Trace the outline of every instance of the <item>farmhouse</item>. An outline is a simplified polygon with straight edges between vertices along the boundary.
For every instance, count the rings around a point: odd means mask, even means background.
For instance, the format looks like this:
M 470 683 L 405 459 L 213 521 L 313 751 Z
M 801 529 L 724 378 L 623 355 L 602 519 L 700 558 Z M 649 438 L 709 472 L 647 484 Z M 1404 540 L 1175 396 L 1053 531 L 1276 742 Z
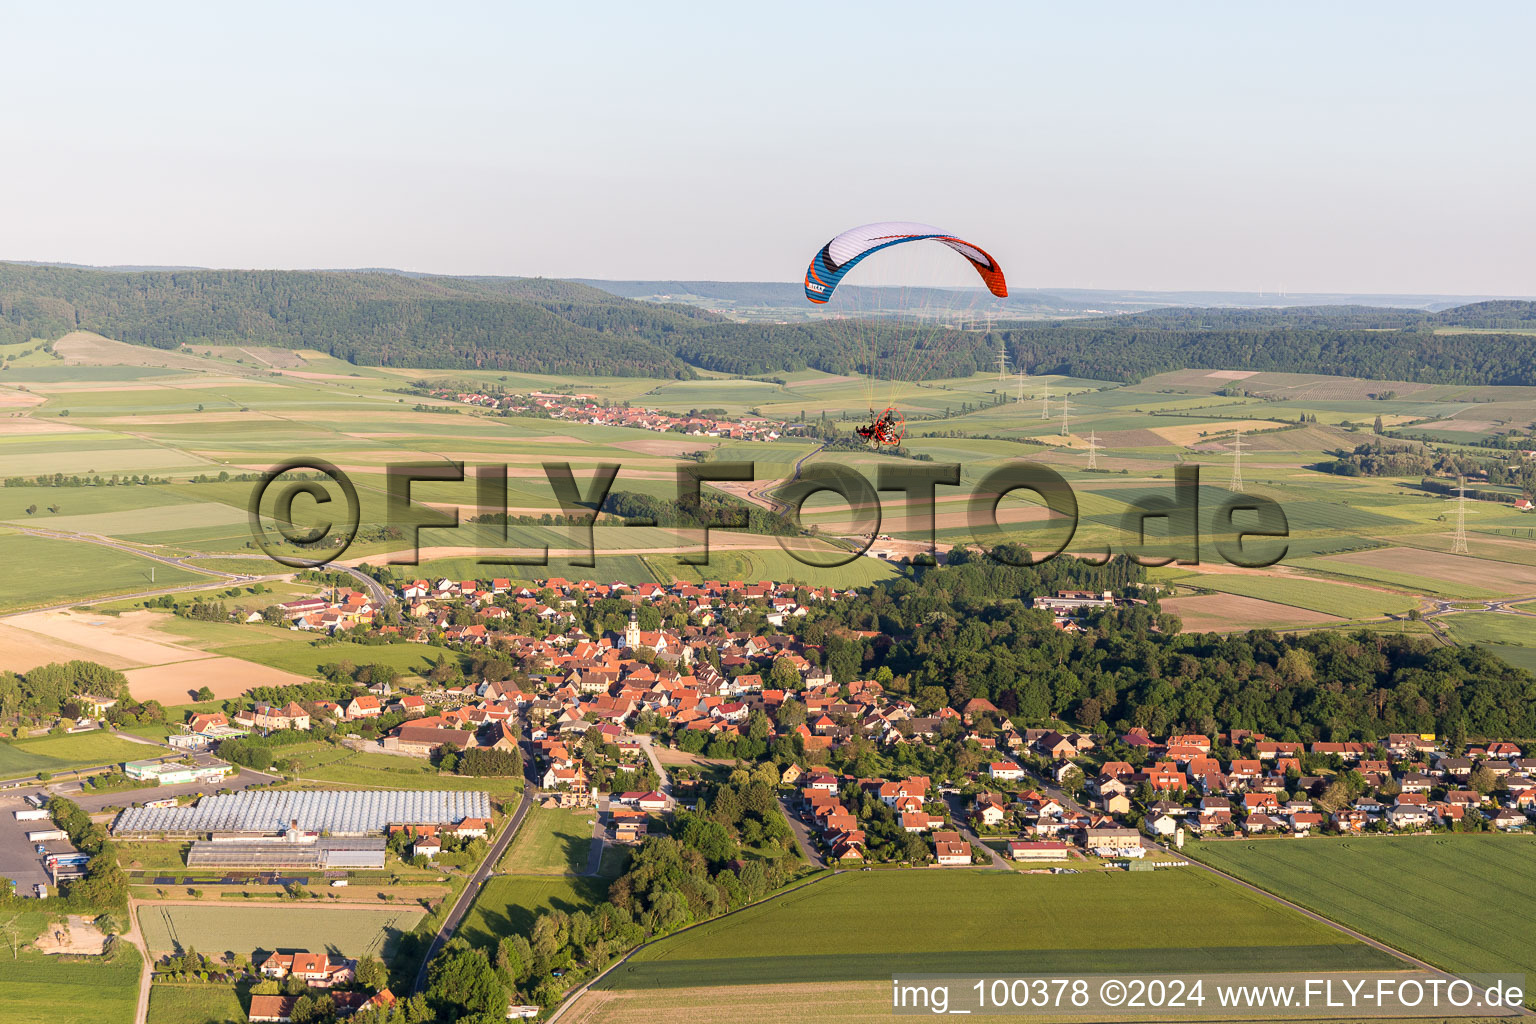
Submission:
M 279 995 L 252 995 L 248 1019 L 253 1024 L 286 1024 L 292 1020 L 292 1013 L 298 997 Z
M 313 987 L 324 988 L 350 983 L 354 976 L 355 962 L 337 956 L 300 951 L 287 953 L 272 953 L 260 966 L 259 970 L 264 977 L 281 979 L 293 974 Z

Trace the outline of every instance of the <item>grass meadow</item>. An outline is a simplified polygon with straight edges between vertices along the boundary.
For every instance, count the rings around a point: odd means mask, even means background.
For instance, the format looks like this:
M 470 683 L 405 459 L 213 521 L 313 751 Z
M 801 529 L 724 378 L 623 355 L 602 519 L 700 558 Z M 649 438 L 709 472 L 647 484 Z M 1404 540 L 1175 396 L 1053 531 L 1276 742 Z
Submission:
M 100 765 L 163 755 L 165 750 L 127 740 L 108 732 L 96 731 L 58 736 L 49 736 L 32 739 L 0 741 L 0 776 L 64 771 L 75 767 Z

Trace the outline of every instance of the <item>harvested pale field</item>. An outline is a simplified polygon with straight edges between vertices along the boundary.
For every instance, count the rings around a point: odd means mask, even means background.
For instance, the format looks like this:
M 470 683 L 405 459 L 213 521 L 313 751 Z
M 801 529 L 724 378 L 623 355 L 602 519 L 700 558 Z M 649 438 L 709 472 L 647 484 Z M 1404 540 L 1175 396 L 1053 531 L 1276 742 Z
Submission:
M 109 668 L 120 669 L 135 667 L 137 663 L 129 659 L 103 653 L 95 649 L 63 641 L 5 623 L 0 623 L 0 670 L 21 673 L 45 664 L 75 660 L 94 661 Z
M 469 546 L 430 546 L 417 549 L 405 549 L 337 560 L 334 564 L 354 567 L 361 564 L 409 564 L 437 559 L 477 557 L 481 555 L 536 555 L 542 553 L 532 548 L 499 547 L 485 548 Z M 779 550 L 773 539 L 758 535 L 716 529 L 709 532 L 709 546 L 711 550 Z M 663 555 L 703 553 L 702 539 L 681 542 L 676 546 L 611 549 L 599 547 L 597 553 L 601 557 L 628 555 Z M 588 555 L 591 550 L 584 548 L 551 548 L 547 555 L 552 561 Z M 827 554 L 847 554 L 844 549 L 829 546 L 823 547 Z
M 1424 423 L 1416 425 L 1416 429 L 1475 434 L 1489 433 L 1500 429 L 1500 424 L 1486 420 L 1462 419 L 1452 418 Z
M 1205 374 L 1206 378 L 1222 380 L 1243 380 L 1255 376 L 1258 371 L 1217 370 Z
M 307 681 L 308 677 L 234 658 L 220 656 L 134 669 L 126 671 L 130 691 L 136 700 L 143 701 L 153 699 L 167 705 L 187 703 L 201 687 L 208 686 L 218 700 L 238 696 L 254 687 L 290 685 Z
M 696 438 L 677 440 L 665 438 L 652 438 L 640 440 L 619 442 L 611 446 L 648 455 L 675 456 L 715 447 L 720 443 L 714 439 Z
M 156 613 L 147 611 L 126 613 L 116 617 L 70 611 L 48 611 L 15 615 L 4 621 L 6 626 L 91 652 L 91 659 L 107 663 L 110 658 L 118 668 L 153 666 L 206 658 L 206 653 L 166 641 L 165 635 L 154 628 Z
M 103 365 L 160 366 L 200 370 L 210 369 L 209 363 L 199 358 L 165 350 L 146 348 L 112 340 L 86 331 L 77 331 L 66 334 L 55 342 L 54 351 L 64 358 L 68 365 Z
M 892 1015 L 890 983 L 885 981 L 850 982 L 684 988 L 654 990 L 590 991 L 583 995 L 561 1019 L 572 1024 L 673 1024 L 680 1019 L 693 1024 L 811 1024 L 827 1021 L 866 1024 L 889 1021 Z M 967 1019 L 981 1021 L 995 1018 L 972 1015 Z
M 1221 434 L 1229 434 L 1233 431 L 1248 431 L 1271 430 L 1283 425 L 1272 420 L 1252 419 L 1242 419 L 1189 423 L 1151 428 L 1153 432 L 1171 444 L 1186 446 L 1202 442 Z
M 79 432 L 90 428 L 70 424 L 56 420 L 43 420 L 27 416 L 15 415 L 0 419 L 0 435 L 31 435 Z M 0 405 L 5 404 L 0 400 Z
M 1341 623 L 1347 621 L 1339 617 L 1238 595 L 1216 594 L 1162 599 L 1161 603 L 1163 611 L 1179 616 L 1183 623 L 1183 632 L 1226 632 L 1259 628 L 1287 626 L 1315 626 Z
M 41 397 L 30 392 L 24 392 L 8 388 L 0 391 L 0 407 L 29 407 L 41 404 L 46 400 Z
M 1505 562 L 1416 548 L 1393 547 L 1328 556 L 1319 560 L 1317 565 L 1325 568 L 1332 563 L 1343 563 L 1404 572 L 1450 582 L 1470 585 L 1487 590 L 1522 592 L 1536 590 L 1536 566 Z
M 1125 448 L 1162 447 L 1169 444 L 1162 436 L 1150 429 L 1132 429 L 1106 432 L 1097 436 L 1102 455 L 1105 449 Z

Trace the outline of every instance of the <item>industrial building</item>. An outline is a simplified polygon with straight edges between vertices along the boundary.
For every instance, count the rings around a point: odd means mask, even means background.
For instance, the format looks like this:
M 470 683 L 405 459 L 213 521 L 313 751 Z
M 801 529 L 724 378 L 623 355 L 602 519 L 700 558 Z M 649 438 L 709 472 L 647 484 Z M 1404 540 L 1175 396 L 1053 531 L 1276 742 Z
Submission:
M 152 781 L 159 785 L 173 785 L 197 782 L 217 783 L 236 771 L 232 765 L 209 758 L 191 766 L 179 762 L 150 760 L 125 762 L 124 773 L 128 778 L 145 781 Z
M 289 870 L 353 870 L 382 869 L 385 865 L 386 841 L 381 838 L 322 838 L 307 834 L 295 839 L 224 841 L 193 841 L 187 855 L 188 868 L 239 869 L 266 871 Z
M 469 818 L 490 819 L 492 810 L 486 793 L 474 791 L 324 791 L 254 790 L 204 797 L 189 807 L 128 808 L 120 813 L 111 830 L 119 838 L 202 837 L 218 834 L 224 840 L 275 838 L 294 828 L 323 837 L 382 836 L 390 825 L 419 824 L 450 826 Z

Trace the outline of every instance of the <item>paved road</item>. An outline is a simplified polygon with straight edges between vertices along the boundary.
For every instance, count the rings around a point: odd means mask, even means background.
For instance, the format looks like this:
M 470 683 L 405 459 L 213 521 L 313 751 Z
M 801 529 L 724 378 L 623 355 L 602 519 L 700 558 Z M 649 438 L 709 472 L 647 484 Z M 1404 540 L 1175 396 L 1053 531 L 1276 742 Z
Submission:
M 605 796 L 599 798 L 593 810 L 594 818 L 593 832 L 587 866 L 583 873 L 586 876 L 596 876 L 600 870 L 603 852 L 606 846 L 606 834 L 607 828 L 604 818 L 611 806 L 609 798 Z
M 791 828 L 802 855 L 809 864 L 817 868 L 826 867 L 827 863 L 819 851 L 819 846 L 803 819 L 791 805 L 787 797 L 781 792 L 778 796 L 780 807 Z
M 971 844 L 973 851 L 983 851 L 988 854 L 991 860 L 991 866 L 1007 870 L 1008 866 L 999 853 L 985 843 L 969 824 L 965 812 L 963 796 L 957 793 L 945 793 L 944 798 L 949 808 L 956 828 L 965 840 Z
M 417 994 L 425 989 L 428 963 L 437 955 L 456 929 L 518 830 L 538 793 L 533 776 L 533 760 L 530 752 L 525 746 L 525 786 L 518 806 L 506 822 L 487 855 L 470 879 L 444 921 L 423 959 L 411 991 Z

